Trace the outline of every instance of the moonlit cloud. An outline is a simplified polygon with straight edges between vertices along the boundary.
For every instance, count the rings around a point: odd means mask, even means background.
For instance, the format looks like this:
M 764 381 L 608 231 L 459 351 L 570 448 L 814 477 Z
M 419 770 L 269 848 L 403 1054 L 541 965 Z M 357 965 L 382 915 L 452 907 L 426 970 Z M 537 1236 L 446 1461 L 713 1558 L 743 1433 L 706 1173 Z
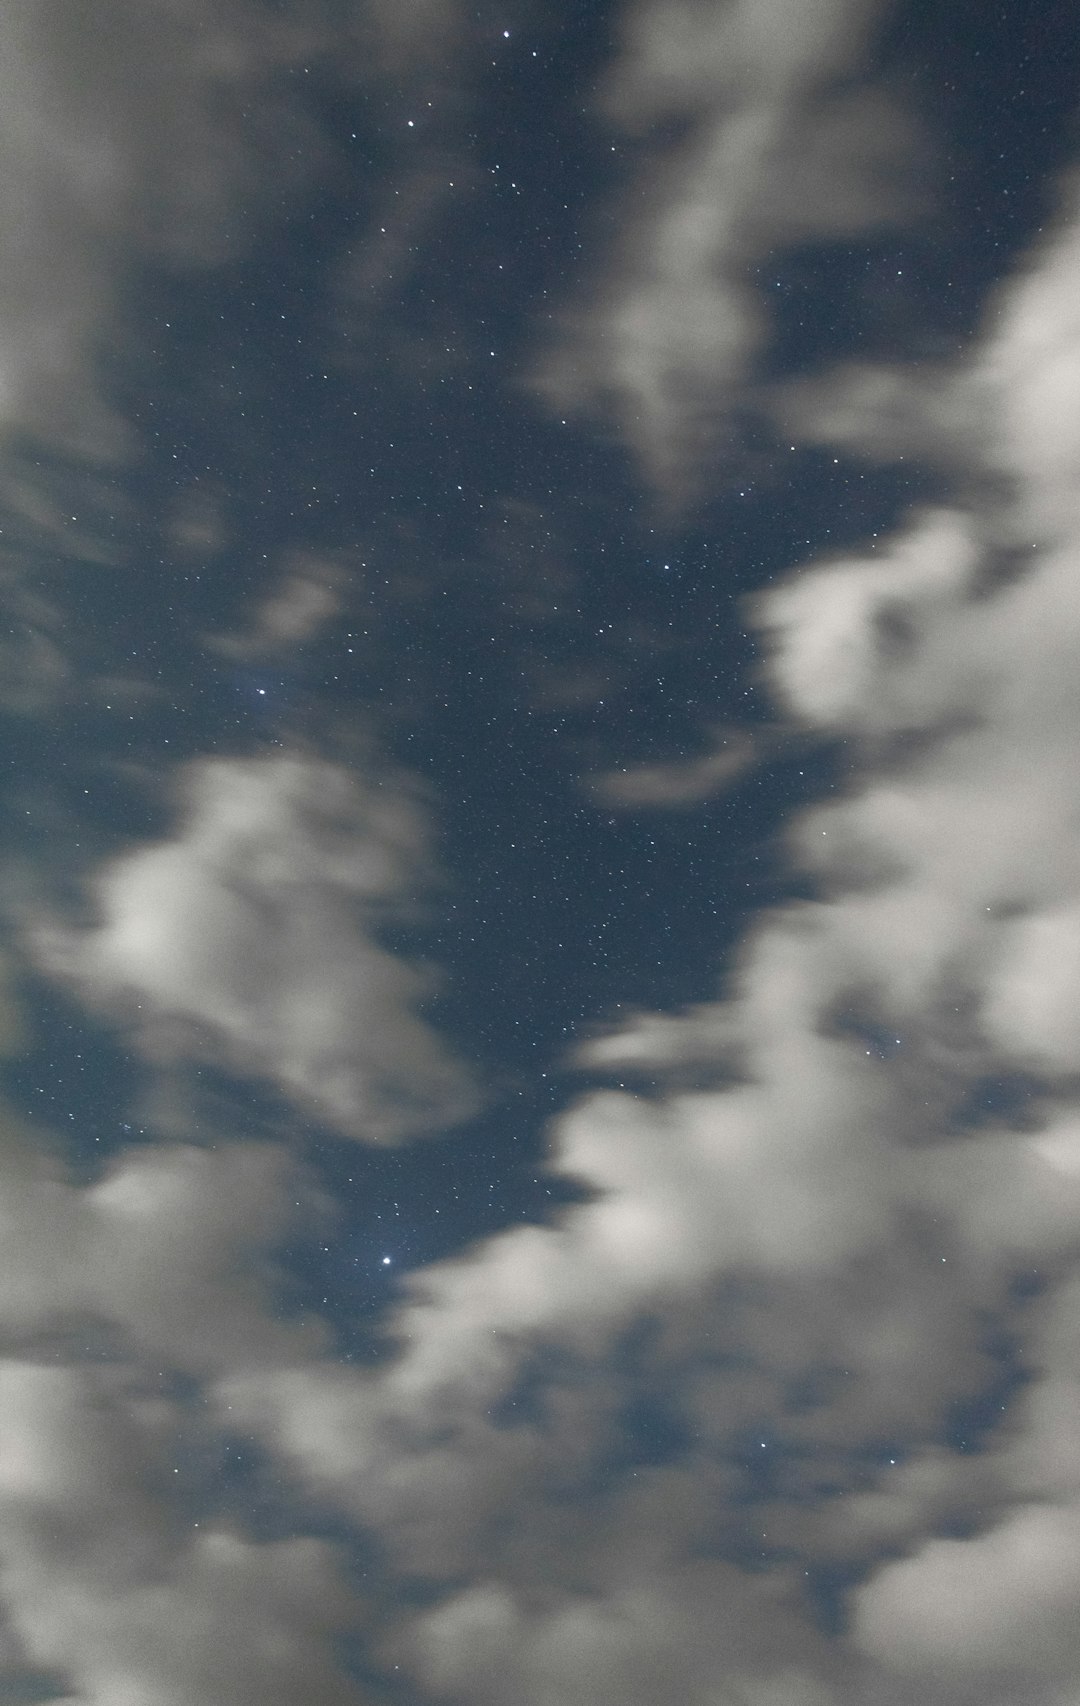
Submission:
M 109 1382 L 55 1367 L 11 1362 L 0 1365 L 0 1413 L 8 1446 L 0 1484 L 5 1533 L 0 1549 L 5 1597 L 28 1669 L 64 1677 L 74 1689 L 71 1699 L 93 1703 L 137 1698 L 159 1706 L 196 1706 L 209 1695 L 232 1706 L 264 1701 L 289 1706 L 299 1695 L 323 1706 L 359 1706 L 365 1695 L 348 1681 L 332 1657 L 330 1637 L 350 1627 L 349 1603 L 330 1547 L 304 1539 L 257 1546 L 221 1528 L 189 1522 L 184 1533 L 175 1505 L 174 1461 L 182 1449 L 182 1422 L 176 1408 L 146 1393 L 109 1390 Z
M 413 901 L 426 865 L 426 828 L 419 808 L 399 784 L 360 780 L 330 763 L 283 756 L 261 760 L 217 760 L 196 764 L 187 777 L 185 818 L 177 837 L 125 854 L 102 871 L 95 886 L 100 921 L 88 930 L 46 929 L 37 938 L 44 961 L 94 1003 L 114 1011 L 150 1059 L 211 1058 L 270 1081 L 326 1123 L 365 1141 L 389 1141 L 464 1117 L 477 1103 L 469 1078 L 416 1010 L 432 988 L 428 976 L 378 945 L 376 929 Z
M 256 37 L 247 7 L 138 7 L 119 0 L 87 15 L 75 8 L 35 3 L 5 15 L 0 63 L 4 66 L 0 225 L 11 260 L 0 305 L 0 421 L 94 451 L 117 450 L 123 431 L 99 393 L 93 359 L 117 312 L 121 268 L 136 257 L 203 263 L 236 251 L 244 220 L 241 204 L 261 185 L 263 148 L 277 131 L 282 170 L 292 177 L 296 142 L 311 142 L 299 113 L 273 98 L 273 71 L 288 51 L 287 32 L 272 24 Z M 244 100 L 256 101 L 268 124 L 260 139 L 244 126 Z
M 630 142 L 662 124 L 678 128 L 679 143 L 645 158 L 622 207 L 613 251 L 602 260 L 591 299 L 571 304 L 563 319 L 563 335 L 538 373 L 538 389 L 561 410 L 577 409 L 613 425 L 661 494 L 677 503 L 701 491 L 704 471 L 728 460 L 739 409 L 755 406 L 748 380 L 770 337 L 768 259 L 778 248 L 814 239 L 849 237 L 913 218 L 923 202 L 913 169 L 923 150 L 914 119 L 883 90 L 850 87 L 883 10 L 874 0 L 786 0 L 704 7 L 689 0 L 644 0 L 629 11 L 619 55 L 601 91 L 600 109 Z
M 0 1674 L 15 1690 L 42 1675 L 66 1678 L 79 1702 L 136 1698 L 157 1702 L 292 1700 L 301 1685 L 309 1699 L 351 1703 L 362 1698 L 339 1672 L 326 1642 L 329 1631 L 348 1628 L 353 1614 L 331 1550 L 310 1540 L 258 1546 L 204 1515 L 205 1479 L 221 1457 L 221 1436 L 207 1429 L 197 1384 L 206 1375 L 279 1362 L 326 1347 L 326 1333 L 275 1318 L 269 1249 L 296 1220 L 297 1205 L 310 1191 L 285 1153 L 271 1146 L 239 1146 L 224 1152 L 155 1146 L 127 1153 L 90 1184 L 77 1184 L 6 1122 L 0 1171 L 3 1205 L 0 1413 L 5 1445 L 0 1475 L 0 1570 L 6 1619 Z
M 624 764 L 637 736 L 616 666 L 591 661 L 588 550 L 632 526 L 612 499 L 593 535 L 547 516 L 540 487 L 517 507 L 445 473 L 478 446 L 438 441 L 436 479 L 409 509 L 408 460 L 387 436 L 385 527 L 414 528 L 406 597 L 390 556 L 357 571 L 369 488 L 340 534 L 320 519 L 307 537 L 188 468 L 146 507 L 134 554 L 169 583 L 144 660 L 121 607 L 42 592 L 15 561 L 11 619 L 34 634 L 1 691 L 25 720 L 11 820 L 31 849 L 0 887 L 13 918 L 11 1000 L 0 1008 L 0 1051 L 13 1062 L 0 1154 L 0 1698 L 100 1706 L 1074 1706 L 1080 1638 L 1080 220 L 1067 176 L 1057 219 L 999 283 L 964 358 L 927 366 L 846 359 L 792 381 L 757 364 L 772 334 L 762 268 L 777 252 L 920 217 L 920 125 L 866 69 L 884 6 L 868 0 L 638 0 L 621 15 L 591 109 L 635 160 L 584 238 L 594 270 L 566 292 L 530 368 L 548 401 L 619 434 L 653 493 L 681 506 L 752 416 L 897 476 L 895 522 L 759 574 L 742 605 L 771 722 L 700 721 L 698 756 Z M 321 53 L 404 107 L 444 92 L 466 26 L 449 6 L 110 5 L 89 25 L 69 6 L 34 4 L 0 25 L 0 233 L 24 233 L 0 307 L 0 424 L 105 461 L 124 446 L 99 363 L 120 323 L 126 267 L 210 268 L 244 253 L 254 221 L 279 219 L 331 147 L 291 83 Z M 98 623 L 145 667 L 188 577 L 248 546 L 271 566 L 243 605 L 212 590 L 184 638 L 183 669 L 288 665 L 370 604 L 372 676 L 332 703 L 315 667 L 305 745 L 271 746 L 255 723 L 155 745 L 157 826 L 87 806 L 85 843 L 56 876 L 86 764 L 114 781 L 132 759 L 102 736 L 76 644 Z M 708 962 L 712 984 L 680 1007 L 612 948 L 614 1000 L 585 1007 L 559 958 L 580 950 L 543 900 L 538 945 L 494 904 L 514 860 L 543 895 L 587 880 L 551 821 L 569 808 L 603 841 L 611 938 L 692 908 L 639 826 L 688 842 L 715 882 L 672 955 L 722 902 L 738 797 L 762 755 L 797 747 L 821 785 L 783 819 L 773 895 Z M 356 220 L 356 252 L 327 254 L 316 326 L 340 297 L 422 279 L 433 147 L 384 176 Z M 492 1107 L 483 1098 L 500 1023 L 528 1062 Z M 457 952 L 468 973 L 452 1043 L 433 1000 Z M 154 1117 L 204 1072 L 220 1117 Z M 500 618 L 477 625 L 478 575 L 454 531 L 482 544 Z M 407 203 L 388 255 L 364 249 L 381 198 Z M 83 748 L 52 715 L 61 687 L 87 717 Z M 456 835 L 457 887 L 443 889 L 433 848 Z M 383 684 L 404 759 L 381 762 Z M 364 741 L 331 740 L 366 691 Z M 934 472 L 932 502 L 903 483 L 909 457 Z M 413 430 L 410 375 L 386 416 Z M 96 1059 L 108 1142 L 87 1117 Z M 115 1134 L 135 1082 L 147 1118 Z M 49 807 L 35 767 L 61 750 Z M 366 350 L 333 383 L 381 372 Z M 62 509 L 39 515 L 41 541 L 63 536 Z M 460 652 L 465 694 L 441 694 Z M 450 1193 L 474 1214 L 448 1230 Z M 491 25 L 493 57 L 520 25 Z M 275 1141 L 249 1136 L 272 1105 Z
M 147 263 L 183 273 L 240 256 L 332 159 L 327 139 L 299 93 L 306 69 L 331 62 L 340 78 L 391 75 L 409 89 L 455 57 L 457 10 L 445 0 L 407 7 L 367 4 L 336 20 L 310 0 L 270 11 L 250 0 L 183 0 L 179 5 L 111 0 L 93 9 L 29 0 L 0 23 L 0 233 L 8 259 L 0 302 L 0 430 L 28 432 L 105 461 L 131 448 L 131 440 L 102 383 L 101 356 L 116 348 L 130 270 Z

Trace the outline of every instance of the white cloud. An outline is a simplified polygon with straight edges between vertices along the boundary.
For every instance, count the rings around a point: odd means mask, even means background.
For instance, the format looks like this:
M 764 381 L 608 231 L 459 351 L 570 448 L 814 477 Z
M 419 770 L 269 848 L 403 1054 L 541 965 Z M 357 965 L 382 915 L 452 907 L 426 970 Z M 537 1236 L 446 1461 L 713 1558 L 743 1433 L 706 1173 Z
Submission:
M 1080 260 L 1077 179 L 1074 172 L 1064 180 L 1062 199 L 1069 216 L 1050 227 L 1019 271 L 992 292 L 985 317 L 989 334 L 968 362 L 889 364 L 853 361 L 775 387 L 769 405 L 782 426 L 805 441 L 841 446 L 854 455 L 887 463 L 913 457 L 986 486 L 986 475 L 1006 475 L 1011 487 L 1008 501 L 985 505 L 981 526 L 1005 543 L 1028 548 L 1075 536 L 1080 455 L 1076 400 L 1080 390 L 1080 320 L 1074 287 Z
M 149 1146 L 122 1154 L 94 1185 L 77 1186 L 11 1129 L 5 1129 L 2 1159 L 0 1357 L 0 1589 L 5 1607 L 0 1672 L 18 1694 L 18 1677 L 37 1671 L 64 1678 L 79 1706 L 130 1701 L 165 1706 L 307 1700 L 330 1706 L 361 1706 L 363 1696 L 340 1671 L 331 1642 L 355 1622 L 356 1600 L 347 1593 L 332 1548 L 304 1538 L 263 1546 L 203 1514 L 228 1412 L 215 1425 L 194 1384 L 206 1374 L 270 1365 L 326 1349 L 319 1326 L 276 1319 L 267 1254 L 295 1221 L 304 1186 L 284 1151 L 254 1144 L 217 1152 Z
M 365 1694 L 348 1681 L 333 1656 L 332 1636 L 346 1631 L 355 1616 L 329 1546 L 308 1539 L 261 1545 L 183 1514 L 174 1483 L 174 1461 L 184 1453 L 184 1427 L 175 1406 L 72 1370 L 8 1361 L 0 1365 L 0 1411 L 6 1447 L 0 1473 L 0 1581 L 12 1624 L 29 1662 L 72 1683 L 74 1699 L 89 1706 L 206 1706 L 292 1706 L 299 1697 L 317 1706 L 362 1706 Z
M 274 1320 L 263 1261 L 290 1216 L 289 1161 L 275 1148 L 135 1150 L 84 1189 L 8 1147 L 0 1313 L 10 1348 L 0 1373 L 0 1587 L 22 1645 L 81 1701 L 117 1706 L 352 1704 L 331 1644 L 355 1607 L 321 1541 L 262 1543 L 191 1515 L 172 1476 L 184 1419 L 146 1380 L 155 1365 L 205 1380 L 204 1429 L 243 1428 L 345 1516 L 371 1525 L 382 1561 L 385 1616 L 372 1649 L 423 1699 L 648 1706 L 908 1706 L 1065 1706 L 1075 1691 L 1080 1550 L 1080 1124 L 1075 1075 L 1079 562 L 1072 482 L 1080 394 L 1058 387 L 1053 351 L 1072 349 L 1068 231 L 1004 300 L 1001 325 L 971 369 L 987 400 L 986 444 L 1019 484 L 1010 526 L 1041 546 L 1007 587 L 985 574 L 1004 512 L 936 511 L 858 560 L 811 566 L 758 604 L 773 689 L 797 724 L 849 743 L 846 788 L 796 821 L 791 845 L 816 897 L 769 912 L 749 935 L 722 998 L 682 1016 L 641 1015 L 585 1052 L 593 1066 L 652 1070 L 656 1097 L 587 1092 L 552 1131 L 553 1165 L 594 1191 L 550 1226 L 517 1227 L 412 1277 L 396 1317 L 397 1355 L 368 1370 L 332 1361 L 319 1334 Z M 424 874 L 424 826 L 408 793 L 306 758 L 196 764 L 174 836 L 128 853 L 100 873 L 97 922 L 39 938 L 46 965 L 124 1019 L 147 1053 L 202 1052 L 255 1074 L 359 1136 L 397 1138 L 470 1105 L 469 1083 L 414 1011 L 423 983 L 375 939 Z M 781 30 L 776 89 L 846 62 L 844 9 L 755 7 L 723 13 L 722 47 L 753 89 L 760 27 Z M 684 7 L 666 9 L 648 62 L 696 103 L 715 82 Z M 861 1574 L 849 1634 L 815 1627 L 815 1585 Z M 1033 1072 L 1039 1099 L 1018 1119 L 992 1107 L 985 1088 Z M 1028 1349 L 1029 1391 L 990 1400 L 1020 1338 Z M 680 1073 L 719 1060 L 728 1087 L 687 1090 Z M 112 1327 L 103 1369 L 69 1335 Z
M 753 363 L 769 334 L 768 288 L 754 274 L 779 245 L 868 231 L 911 218 L 921 205 L 912 167 L 922 151 L 912 120 L 882 89 L 850 87 L 851 74 L 859 71 L 881 7 L 873 0 L 751 0 L 723 7 L 686 0 L 643 0 L 630 11 L 620 51 L 601 94 L 602 113 L 633 139 L 660 125 L 684 124 L 686 139 L 646 161 L 619 211 L 620 231 L 589 302 L 572 307 L 563 321 L 562 340 L 542 363 L 537 386 L 561 411 L 576 408 L 612 421 L 660 492 L 676 501 L 697 490 L 705 468 L 724 454 Z
M 1071 462 L 1007 449 L 1032 372 L 1000 357 L 1040 291 L 1037 271 L 1016 283 L 972 373 L 1005 375 L 983 439 L 1019 482 L 1013 506 L 922 514 L 862 559 L 810 566 L 759 601 L 773 688 L 795 723 L 849 743 L 845 790 L 797 820 L 791 843 L 818 896 L 769 913 L 747 940 L 722 1000 L 682 1016 L 639 1015 L 583 1052 L 603 1072 L 650 1071 L 659 1086 L 653 1098 L 588 1093 L 553 1132 L 553 1164 L 595 1192 L 550 1227 L 516 1228 L 412 1277 L 397 1319 L 399 1355 L 377 1374 L 255 1370 L 217 1390 L 299 1470 L 377 1528 L 396 1567 L 442 1585 L 430 1606 L 397 1628 L 387 1649 L 437 1698 L 659 1700 L 770 1702 L 907 1703 L 913 1687 L 933 1706 L 1064 1706 L 1075 1686 L 1080 1470 L 1076 1286 L 1080 1285 L 1080 1119 L 1075 1092 L 1078 690 L 1080 542 L 1069 529 Z M 814 1583 L 852 1580 L 853 1631 L 824 1644 L 811 1627 Z M 1001 537 L 1030 523 L 1040 544 L 1006 585 L 992 575 Z M 1034 1074 L 1040 1088 L 1016 1118 L 993 1094 L 1016 1073 Z M 729 1087 L 686 1091 L 684 1073 L 712 1058 Z M 1080 393 L 1067 393 L 1057 428 L 1066 446 L 1080 417 Z M 689 1560 L 711 1554 L 699 1611 Z M 1030 1387 L 1009 1392 L 1020 1365 L 1009 1343 L 1025 1345 Z M 1071 245 L 1067 233 L 1044 251 L 1052 274 Z M 1069 302 L 1057 292 L 1060 339 L 1071 337 Z M 685 1627 L 664 1583 L 692 1610 Z
M 79 1186 L 14 1132 L 4 1130 L 0 1331 L 6 1342 L 33 1345 L 105 1329 L 129 1357 L 155 1359 L 199 1375 L 275 1366 L 326 1346 L 325 1334 L 316 1322 L 294 1324 L 276 1319 L 272 1309 L 274 1271 L 267 1255 L 306 1214 L 314 1215 L 316 1202 L 287 1151 L 272 1145 L 239 1144 L 215 1151 L 185 1146 L 146 1145 L 121 1152 L 92 1184 Z
M 886 1566 L 859 1596 L 855 1638 L 869 1651 L 895 1665 L 953 1683 L 961 1698 L 1004 1700 L 1053 1698 L 1048 1689 L 1074 1686 L 1080 1657 L 1080 1635 L 1075 1612 L 1080 1593 L 1080 1506 L 1024 1508 L 976 1540 L 933 1540 L 914 1558 Z
M 1075 1074 L 1080 1067 L 1080 907 L 1075 905 L 1024 919 L 1010 927 L 1000 965 L 992 983 L 985 1010 L 986 1023 L 1003 1049 L 1015 1058 L 1027 1057 L 1035 1068 L 1058 1074 Z
M 945 512 L 921 517 L 908 533 L 859 559 L 820 564 L 795 574 L 753 602 L 754 617 L 771 641 L 767 675 L 772 690 L 805 721 L 828 732 L 890 737 L 940 727 L 949 717 L 969 708 L 976 686 L 970 677 L 978 665 L 975 655 L 955 656 L 956 612 L 969 598 L 980 558 L 968 516 Z M 950 649 L 951 669 L 942 668 L 945 649 Z
M 460 1695 L 486 1703 L 514 1698 L 570 1706 L 665 1706 L 674 1699 L 687 1702 L 730 1701 L 751 1706 L 824 1706 L 833 1696 L 812 1672 L 822 1645 L 767 1579 L 756 1582 L 727 1565 L 703 1562 L 682 1568 L 667 1581 L 634 1581 L 632 1571 L 604 1597 L 551 1597 L 543 1609 L 523 1606 L 495 1582 L 473 1588 L 419 1620 L 416 1636 L 422 1674 L 440 1699 Z
M 1064 199 L 1070 215 L 1046 235 L 1020 282 L 1001 289 L 989 322 L 1000 316 L 1000 324 L 976 373 L 980 394 L 996 403 L 994 443 L 999 464 L 1019 479 L 1021 523 L 1040 541 L 1064 537 L 1076 541 L 1080 479 L 1080 308 L 1075 285 L 1080 267 L 1080 185 L 1074 176 L 1067 184 Z
M 283 756 L 258 760 L 206 760 L 186 772 L 186 815 L 176 837 L 125 854 L 101 872 L 95 885 L 99 922 L 91 928 L 42 931 L 37 940 L 44 963 L 76 985 L 88 1000 L 121 1014 L 138 1046 L 150 1057 L 208 1056 L 272 1081 L 286 1094 L 348 1134 L 371 1141 L 390 1141 L 462 1118 L 476 1106 L 474 1086 L 416 1010 L 430 991 L 430 976 L 378 944 L 377 930 L 412 904 L 427 874 L 425 819 L 413 797 L 393 779 L 365 781 L 328 762 Z

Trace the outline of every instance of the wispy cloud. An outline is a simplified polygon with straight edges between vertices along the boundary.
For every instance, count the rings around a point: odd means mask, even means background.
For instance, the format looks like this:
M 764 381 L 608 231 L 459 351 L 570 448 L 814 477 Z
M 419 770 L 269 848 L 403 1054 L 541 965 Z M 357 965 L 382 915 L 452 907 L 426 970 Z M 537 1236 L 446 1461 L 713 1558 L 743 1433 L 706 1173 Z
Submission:
M 329 140 L 305 100 L 304 83 L 312 68 L 326 67 L 343 80 L 391 75 L 403 93 L 444 72 L 459 39 L 458 10 L 443 0 L 408 7 L 374 4 L 344 15 L 313 0 L 271 10 L 247 0 L 141 5 L 128 0 L 111 0 L 89 11 L 32 4 L 6 14 L 0 29 L 0 239 L 8 256 L 0 299 L 0 429 L 28 432 L 97 460 L 130 449 L 130 433 L 109 400 L 102 361 L 117 351 L 131 269 L 148 263 L 181 273 L 242 256 L 268 224 L 282 217 L 333 156 Z M 143 328 L 144 360 L 154 360 L 155 333 Z
M 613 424 L 662 496 L 677 503 L 701 492 L 711 470 L 727 462 L 740 413 L 754 405 L 747 384 L 770 335 L 769 256 L 787 244 L 855 235 L 910 220 L 925 204 L 913 170 L 924 149 L 913 117 L 883 88 L 853 84 L 883 8 L 873 0 L 821 0 L 712 7 L 676 0 L 645 0 L 630 12 L 619 55 L 601 93 L 600 111 L 643 154 L 619 214 L 615 242 L 600 262 L 592 295 L 567 308 L 561 335 L 538 372 L 539 389 L 562 409 L 578 409 Z M 648 143 L 667 126 L 680 140 L 658 151 Z
M 756 761 L 762 744 L 744 731 L 733 729 L 726 734 L 718 735 L 718 748 L 697 758 L 673 760 L 667 763 L 638 763 L 590 775 L 582 779 L 582 785 L 598 804 L 612 810 L 652 808 L 678 808 L 697 804 L 727 789 Z

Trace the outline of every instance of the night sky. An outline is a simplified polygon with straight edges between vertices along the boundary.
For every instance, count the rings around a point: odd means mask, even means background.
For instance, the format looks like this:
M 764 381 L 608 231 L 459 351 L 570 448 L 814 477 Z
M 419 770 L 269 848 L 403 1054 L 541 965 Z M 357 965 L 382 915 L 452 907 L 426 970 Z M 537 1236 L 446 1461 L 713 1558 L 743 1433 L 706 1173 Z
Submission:
M 556 6 L 537 0 L 12 0 L 0 15 L 0 810 L 0 1706 L 1079 1706 L 1080 1676 L 1080 15 L 1074 0 L 636 0 Z

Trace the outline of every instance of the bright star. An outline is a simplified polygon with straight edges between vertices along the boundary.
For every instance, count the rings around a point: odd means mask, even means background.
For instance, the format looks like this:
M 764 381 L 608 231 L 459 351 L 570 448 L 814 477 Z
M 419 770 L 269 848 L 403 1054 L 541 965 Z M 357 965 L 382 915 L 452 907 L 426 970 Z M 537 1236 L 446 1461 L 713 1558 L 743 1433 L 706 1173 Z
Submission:
M 384 1256 L 382 1259 L 382 1265 L 391 1265 L 391 1258 L 388 1256 Z

